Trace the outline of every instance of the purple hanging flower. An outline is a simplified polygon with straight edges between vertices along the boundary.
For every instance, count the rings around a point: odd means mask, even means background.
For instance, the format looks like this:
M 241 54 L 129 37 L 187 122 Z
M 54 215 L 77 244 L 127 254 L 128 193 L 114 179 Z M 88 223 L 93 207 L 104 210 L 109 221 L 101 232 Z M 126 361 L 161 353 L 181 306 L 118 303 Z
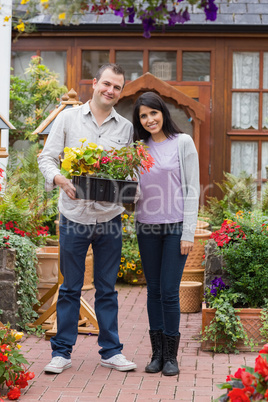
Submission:
M 204 11 L 206 15 L 206 20 L 208 20 L 215 21 L 217 17 L 217 12 L 218 8 L 215 4 L 215 0 L 203 0 L 201 4 L 201 7 L 204 8 Z
M 135 11 L 134 7 L 129 7 L 127 8 L 128 18 L 128 22 L 130 23 L 134 23 Z
M 122 7 L 119 9 L 115 9 L 114 11 L 114 15 L 119 16 L 123 18 L 124 16 L 124 8 Z
M 146 38 L 150 38 L 151 36 L 151 31 L 155 30 L 155 19 L 148 17 L 149 18 L 144 18 L 142 21 L 144 31 L 143 36 Z

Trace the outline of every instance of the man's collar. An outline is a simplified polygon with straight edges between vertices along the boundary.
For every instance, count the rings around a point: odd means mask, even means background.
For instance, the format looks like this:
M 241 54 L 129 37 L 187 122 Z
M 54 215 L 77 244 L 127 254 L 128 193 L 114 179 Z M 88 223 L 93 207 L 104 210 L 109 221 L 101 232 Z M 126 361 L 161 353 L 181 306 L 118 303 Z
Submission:
M 88 101 L 84 104 L 82 106 L 82 113 L 85 115 L 89 113 L 92 114 L 90 107 L 90 100 Z M 111 119 L 114 118 L 118 123 L 119 119 L 118 114 L 114 108 L 113 107 L 109 116 L 107 118 Z

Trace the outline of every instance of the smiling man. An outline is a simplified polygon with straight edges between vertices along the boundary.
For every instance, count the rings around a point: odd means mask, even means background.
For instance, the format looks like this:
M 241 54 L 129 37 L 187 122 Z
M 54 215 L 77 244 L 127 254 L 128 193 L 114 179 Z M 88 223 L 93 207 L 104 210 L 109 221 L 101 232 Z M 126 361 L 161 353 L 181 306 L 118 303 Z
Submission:
M 118 307 L 117 294 L 115 287 L 121 256 L 122 237 L 121 224 L 121 214 L 124 209 L 122 205 L 88 200 L 80 200 L 75 198 L 75 189 L 71 181 L 60 174 L 58 163 L 58 154 L 63 155 L 64 147 L 81 147 L 80 138 L 87 138 L 87 142 L 93 142 L 107 150 L 113 147 L 118 148 L 129 145 L 132 141 L 133 130 L 132 125 L 128 120 L 118 114 L 113 107 L 118 101 L 124 86 L 124 71 L 118 64 L 106 64 L 99 69 L 93 81 L 93 95 L 91 100 L 81 106 L 68 109 L 60 113 L 54 123 L 48 139 L 42 152 L 38 159 L 39 167 L 45 178 L 46 191 L 52 190 L 58 185 L 61 189 L 59 201 L 60 222 L 59 226 L 60 234 L 60 267 L 64 280 L 60 288 L 57 304 L 57 335 L 51 339 L 52 353 L 52 361 L 44 368 L 45 372 L 60 373 L 64 370 L 71 367 L 71 352 L 77 338 L 81 290 L 83 285 L 85 268 L 85 258 L 89 245 L 92 244 L 94 260 L 95 310 L 99 327 L 98 343 L 100 347 L 101 365 L 110 368 L 114 368 L 120 371 L 126 371 L 136 369 L 136 364 L 127 360 L 121 352 L 123 345 L 119 340 L 118 329 Z

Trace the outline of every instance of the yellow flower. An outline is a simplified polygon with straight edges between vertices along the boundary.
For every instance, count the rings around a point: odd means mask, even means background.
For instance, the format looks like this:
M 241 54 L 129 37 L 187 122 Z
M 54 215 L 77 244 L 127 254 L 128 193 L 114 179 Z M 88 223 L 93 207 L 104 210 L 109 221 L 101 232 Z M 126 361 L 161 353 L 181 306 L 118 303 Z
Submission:
M 41 3 L 45 3 L 49 1 L 50 0 L 40 0 Z
M 138 280 L 136 279 L 134 279 L 133 282 L 138 282 Z
M 122 257 L 121 260 L 121 262 L 124 262 L 125 261 L 125 257 Z
M 122 277 L 123 275 L 123 273 L 122 272 L 118 272 L 118 277 Z
M 25 24 L 22 22 L 15 27 L 19 32 L 23 32 L 25 29 Z
M 16 340 L 19 340 L 23 337 L 24 333 L 22 332 L 16 332 L 15 337 Z
M 131 270 L 135 270 L 136 268 L 136 264 L 131 264 Z
M 79 142 L 82 142 L 83 143 L 87 141 L 87 138 L 85 137 L 80 139 L 79 138 Z
M 69 159 L 64 159 L 62 162 L 62 168 L 66 170 L 67 171 L 69 171 L 70 170 L 72 165 L 72 161 Z
M 4 22 L 8 22 L 11 17 L 12 16 L 5 16 L 4 21 Z
M 94 143 L 88 143 L 88 147 L 91 149 L 95 149 L 98 148 L 98 145 Z
M 126 233 L 127 231 L 125 227 L 123 227 L 123 232 Z
M 102 145 L 98 145 L 97 149 L 101 150 L 102 152 L 103 150 L 104 149 Z
M 137 270 L 136 272 L 138 275 L 142 273 L 142 270 Z
M 124 219 L 128 219 L 128 215 L 126 214 L 124 214 L 123 217 Z
M 64 20 L 66 17 L 66 13 L 65 12 L 60 14 L 59 14 L 58 18 L 61 20 Z
M 132 268 L 132 264 L 128 263 L 127 264 L 127 268 L 130 269 Z
M 22 345 L 17 344 L 17 348 L 20 349 L 21 349 Z
M 21 3 L 19 4 L 23 5 L 29 2 L 29 0 L 21 0 Z

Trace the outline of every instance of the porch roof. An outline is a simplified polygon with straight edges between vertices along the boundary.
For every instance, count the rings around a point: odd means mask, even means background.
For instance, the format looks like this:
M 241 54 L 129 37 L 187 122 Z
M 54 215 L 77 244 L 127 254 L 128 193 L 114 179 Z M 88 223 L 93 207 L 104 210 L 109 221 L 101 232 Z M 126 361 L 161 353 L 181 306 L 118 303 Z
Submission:
M 188 22 L 165 27 L 165 32 L 225 32 L 234 33 L 239 32 L 246 33 L 263 32 L 267 33 L 268 19 L 268 0 L 215 0 L 218 7 L 218 12 L 216 21 L 206 21 L 205 13 L 196 6 L 189 6 L 189 10 L 191 18 Z M 110 32 L 113 31 L 137 32 L 142 31 L 142 26 L 139 20 L 132 24 L 127 23 L 125 28 L 120 26 L 121 17 L 116 16 L 112 13 L 107 13 L 103 15 L 97 16 L 87 12 L 80 20 L 78 25 L 73 24 L 66 26 L 54 25 L 51 21 L 50 16 L 42 14 L 37 15 L 31 20 L 36 26 L 39 31 L 104 31 Z M 16 12 L 23 12 L 24 6 L 16 6 Z M 159 27 L 155 32 L 161 32 L 163 27 Z

